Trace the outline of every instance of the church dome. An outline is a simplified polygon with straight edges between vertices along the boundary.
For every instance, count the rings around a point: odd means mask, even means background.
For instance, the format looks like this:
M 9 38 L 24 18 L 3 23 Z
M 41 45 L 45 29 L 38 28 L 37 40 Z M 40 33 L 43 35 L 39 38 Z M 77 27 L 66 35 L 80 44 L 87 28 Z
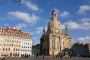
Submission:
M 51 19 L 48 24 L 48 31 L 57 30 L 61 30 L 61 24 L 58 20 L 56 11 L 54 9 L 51 14 Z

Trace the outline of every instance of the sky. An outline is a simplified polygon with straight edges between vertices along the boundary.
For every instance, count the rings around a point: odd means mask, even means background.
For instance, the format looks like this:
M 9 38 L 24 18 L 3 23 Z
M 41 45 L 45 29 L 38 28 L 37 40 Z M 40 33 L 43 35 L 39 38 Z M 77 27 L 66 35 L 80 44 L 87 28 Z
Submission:
M 58 15 L 58 19 L 62 25 L 62 29 L 64 29 L 64 26 L 67 25 L 68 25 L 68 27 L 69 33 L 72 38 L 72 42 L 81 42 L 90 43 L 90 0 L 19 0 L 21 1 L 17 0 L 0 0 L 0 28 L 4 28 L 9 27 L 19 29 L 25 32 L 27 32 L 32 35 L 32 37 L 33 45 L 38 44 L 40 40 L 42 33 L 43 28 L 47 29 L 48 22 L 50 21 L 51 17 L 51 13 L 54 8 L 57 11 Z

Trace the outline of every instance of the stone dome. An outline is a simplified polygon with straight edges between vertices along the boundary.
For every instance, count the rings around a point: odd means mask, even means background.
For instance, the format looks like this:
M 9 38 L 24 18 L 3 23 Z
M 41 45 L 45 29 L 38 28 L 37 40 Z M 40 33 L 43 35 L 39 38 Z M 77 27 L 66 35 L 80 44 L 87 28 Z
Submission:
M 48 31 L 57 30 L 61 30 L 61 24 L 58 20 L 56 11 L 54 9 L 51 14 L 51 19 L 48 24 Z

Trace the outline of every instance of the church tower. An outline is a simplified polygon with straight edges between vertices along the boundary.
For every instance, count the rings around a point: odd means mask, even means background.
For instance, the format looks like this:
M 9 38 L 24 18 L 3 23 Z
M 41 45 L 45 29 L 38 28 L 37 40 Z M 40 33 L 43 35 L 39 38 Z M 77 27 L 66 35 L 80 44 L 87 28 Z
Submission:
M 49 44 L 49 55 L 55 55 L 59 54 L 60 50 L 60 39 L 61 27 L 61 23 L 59 21 L 57 16 L 58 16 L 56 11 L 54 9 L 51 14 L 51 19 L 48 24 L 48 28 L 47 33 Z
M 41 54 L 50 55 L 56 55 L 60 54 L 63 49 L 68 48 L 68 46 L 66 47 L 67 44 L 65 43 L 69 42 L 69 41 L 65 39 L 69 37 L 65 37 L 64 33 L 63 34 L 62 30 L 61 23 L 59 22 L 57 13 L 54 9 L 51 13 L 51 18 L 48 24 L 47 31 L 43 30 L 44 32 L 44 33 L 41 38 L 40 40 L 41 42 L 40 41 L 41 47 L 40 46 L 41 50 Z M 66 35 L 68 32 L 65 33 Z M 67 30 L 67 28 L 64 29 Z M 65 42 L 66 41 L 68 42 Z

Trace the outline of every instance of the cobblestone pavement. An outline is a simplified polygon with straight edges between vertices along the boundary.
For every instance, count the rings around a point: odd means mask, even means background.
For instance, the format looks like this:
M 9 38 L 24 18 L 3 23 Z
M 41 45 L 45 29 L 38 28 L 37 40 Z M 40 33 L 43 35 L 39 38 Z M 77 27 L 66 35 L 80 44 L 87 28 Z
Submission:
M 4 59 L 7 60 L 90 60 L 90 58 L 81 57 L 77 57 L 67 58 L 66 57 L 62 58 L 51 57 L 45 56 L 44 59 L 41 55 L 40 57 L 36 57 L 26 58 L 8 58 L 10 57 Z M 0 58 L 0 60 L 1 60 L 1 59 Z

